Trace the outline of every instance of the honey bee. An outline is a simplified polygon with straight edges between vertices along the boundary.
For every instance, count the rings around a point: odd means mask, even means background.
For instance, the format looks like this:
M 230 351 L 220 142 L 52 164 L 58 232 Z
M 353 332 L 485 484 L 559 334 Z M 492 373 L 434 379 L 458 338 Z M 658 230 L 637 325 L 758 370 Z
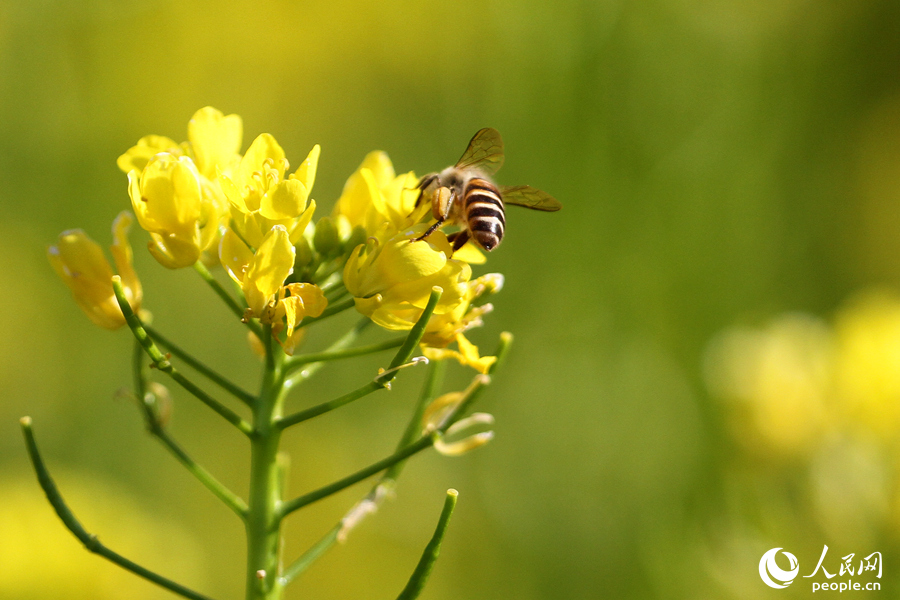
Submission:
M 423 240 L 445 224 L 461 225 L 462 229 L 447 236 L 455 252 L 471 239 L 484 250 L 491 251 L 502 241 L 506 226 L 504 204 L 515 205 L 537 210 L 551 212 L 559 210 L 562 204 L 545 192 L 526 185 L 505 187 L 495 185 L 491 179 L 504 163 L 503 143 L 499 132 L 492 128 L 483 128 L 474 135 L 458 162 L 438 173 L 431 173 L 421 178 L 416 187 L 420 191 L 416 206 L 429 196 L 432 206 L 432 214 L 436 221 L 426 232 L 414 241 Z

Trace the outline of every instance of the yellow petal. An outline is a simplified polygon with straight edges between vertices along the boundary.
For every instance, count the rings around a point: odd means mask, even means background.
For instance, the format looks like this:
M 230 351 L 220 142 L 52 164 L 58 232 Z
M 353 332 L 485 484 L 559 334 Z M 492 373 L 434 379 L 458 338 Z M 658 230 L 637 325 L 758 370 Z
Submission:
M 79 280 L 85 284 L 92 284 L 109 282 L 113 274 L 100 246 L 85 234 L 84 230 L 74 229 L 61 233 L 58 242 L 55 246 L 51 246 L 49 250 L 51 262 L 61 276 Z
M 194 265 L 200 259 L 200 248 L 193 236 L 184 237 L 174 234 L 161 234 L 150 232 L 151 240 L 148 244 L 149 251 L 157 261 L 165 267 L 171 269 L 178 269 Z
M 412 171 L 395 178 L 381 189 L 385 205 L 385 214 L 390 220 L 393 226 L 398 229 L 413 225 L 425 214 L 415 218 L 413 214 L 416 208 L 416 204 L 419 194 L 417 187 L 418 179 Z
M 438 250 L 432 243 L 427 240 L 413 242 L 404 236 L 398 236 L 385 243 L 372 274 L 379 281 L 372 281 L 369 286 L 379 291 L 387 287 L 423 278 L 439 272 L 447 262 L 447 256 Z
M 473 242 L 469 242 L 464 245 L 460 249 L 453 253 L 453 258 L 471 264 L 484 264 L 486 261 L 486 257 Z
M 137 176 L 135 171 L 129 172 L 131 200 L 139 222 L 143 228 L 151 232 L 162 233 L 187 233 L 194 230 L 201 215 L 201 190 L 199 176 L 191 160 L 187 157 L 176 157 L 165 152 L 154 156 L 140 175 L 138 187 L 133 183 Z
M 367 194 L 370 205 L 375 212 L 374 216 L 379 220 L 383 220 L 383 216 L 387 214 L 387 209 L 384 196 L 381 191 L 380 187 L 375 174 L 369 168 L 360 169 L 360 175 L 363 179 L 367 190 Z M 372 229 L 376 228 L 380 223 L 371 224 Z
M 292 244 L 297 245 L 303 235 L 313 216 L 316 208 L 316 204 L 314 200 L 310 200 L 308 205 L 304 212 L 292 223 L 290 230 L 290 238 Z
M 294 329 L 303 318 L 320 316 L 328 304 L 323 292 L 317 285 L 309 283 L 294 283 L 284 287 L 291 295 L 282 300 L 284 307 L 288 338 L 290 337 Z
M 190 120 L 188 126 L 188 138 L 192 146 L 197 167 L 200 173 L 211 179 L 216 177 L 217 168 L 224 170 L 234 161 L 240 149 L 242 137 L 242 121 L 240 117 L 234 114 L 225 116 L 219 111 L 211 107 L 206 107 L 197 111 Z
M 129 212 L 123 210 L 113 222 L 113 243 L 110 249 L 116 266 L 117 274 L 121 277 L 126 296 L 131 306 L 140 306 L 142 299 L 142 287 L 133 266 L 133 252 L 127 237 L 133 218 Z
M 251 181 L 256 181 L 265 171 L 265 163 L 269 159 L 275 168 L 279 168 L 284 164 L 285 158 L 284 151 L 272 135 L 265 133 L 258 136 L 253 142 L 241 161 L 238 173 L 238 180 L 243 185 L 249 185 Z
M 386 153 L 382 151 L 373 151 L 368 154 L 360 166 L 359 170 L 367 169 L 372 173 L 378 189 L 388 186 L 395 176 L 395 172 L 390 159 Z
M 219 257 L 222 265 L 231 278 L 239 284 L 243 283 L 245 271 L 253 258 L 253 254 L 249 248 L 244 243 L 231 229 L 227 229 L 220 240 L 219 251 Z
M 335 206 L 333 215 L 345 217 L 350 229 L 359 225 L 366 226 L 366 217 L 369 210 L 380 197 L 380 193 L 377 183 L 377 178 L 372 174 L 370 169 L 360 167 L 347 181 L 341 196 Z
M 69 230 L 61 233 L 56 244 L 47 248 L 48 260 L 70 290 L 76 303 L 95 324 L 108 329 L 116 329 L 126 323 L 114 295 L 111 282 L 112 270 L 99 245 L 80 230 Z M 112 248 L 123 270 L 129 272 L 129 280 L 123 280 L 126 296 L 135 310 L 140 309 L 141 291 L 140 284 L 131 268 L 130 259 L 131 251 L 125 236 L 129 219 L 127 213 L 116 220 L 114 227 L 115 242 Z
M 433 287 L 441 287 L 443 292 L 435 310 L 435 314 L 439 315 L 453 311 L 465 300 L 467 288 L 466 284 L 471 275 L 471 267 L 465 263 L 458 261 L 448 261 L 443 269 L 428 276 L 399 283 L 382 292 L 387 302 L 406 302 L 421 309 L 425 307 Z
M 358 311 L 367 316 L 376 324 L 390 331 L 408 331 L 416 322 L 422 313 L 422 309 L 406 304 L 385 304 L 380 294 L 374 298 L 382 299 L 379 303 L 370 309 L 372 311 L 368 313 L 363 310 L 369 308 L 364 303 L 362 309 L 359 307 L 364 300 L 356 299 L 356 307 Z
M 259 214 L 268 219 L 277 220 L 292 219 L 298 217 L 305 209 L 308 196 L 308 189 L 300 180 L 290 179 L 279 182 L 266 193 L 260 201 Z
M 166 152 L 177 155 L 181 155 L 181 150 L 178 144 L 169 138 L 164 136 L 154 135 L 149 135 L 140 139 L 135 146 L 134 146 L 117 158 L 117 165 L 123 172 L 128 173 L 132 170 L 136 170 L 140 173 L 152 157 L 159 152 Z
M 496 357 L 490 356 L 481 357 L 476 346 L 470 342 L 461 333 L 456 336 L 457 343 L 460 350 L 456 351 L 445 348 L 433 348 L 427 347 L 423 348 L 423 354 L 430 360 L 437 360 L 454 359 L 464 366 L 468 366 L 483 374 L 487 374 L 490 368 L 496 361 Z
M 317 166 L 320 153 L 320 147 L 317 143 L 312 149 L 305 160 L 298 168 L 295 173 L 291 175 L 291 179 L 296 179 L 303 183 L 307 190 L 312 190 L 315 180 L 317 170 Z
M 222 172 L 218 170 L 218 181 L 223 192 L 229 202 L 237 209 L 242 212 L 247 213 L 251 212 L 244 198 L 242 191 L 233 180 Z
M 244 278 L 243 289 L 248 305 L 255 315 L 261 315 L 266 305 L 273 300 L 275 296 L 282 286 L 287 276 L 292 272 L 295 254 L 286 229 L 281 225 L 276 225 L 267 235 L 251 261 Z

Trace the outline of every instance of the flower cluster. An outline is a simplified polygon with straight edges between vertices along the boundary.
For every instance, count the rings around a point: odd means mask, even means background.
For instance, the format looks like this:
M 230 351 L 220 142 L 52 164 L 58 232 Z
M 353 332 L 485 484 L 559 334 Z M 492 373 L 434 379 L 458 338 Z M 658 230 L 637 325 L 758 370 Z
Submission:
M 371 152 L 348 180 L 330 215 L 312 221 L 317 203 L 311 198 L 321 149 L 316 144 L 293 173 L 283 149 L 271 134 L 260 134 L 241 155 L 243 128 L 241 118 L 207 107 L 196 112 L 188 124 L 187 141 L 179 143 L 162 135 L 148 135 L 118 158 L 118 167 L 128 175 L 128 191 L 138 224 L 150 234 L 149 251 L 158 262 L 171 270 L 191 266 L 202 270 L 219 264 L 243 293 L 242 319 L 266 325 L 289 355 L 300 344 L 303 321 L 352 307 L 386 330 L 409 330 L 423 314 L 433 287 L 443 290 L 422 341 L 423 353 L 431 359 L 452 358 L 485 374 L 495 359 L 482 356 L 465 335 L 492 307 L 479 299 L 501 288 L 502 276 L 494 274 L 473 279 L 471 264 L 483 264 L 486 258 L 471 243 L 454 252 L 444 233 L 438 230 L 423 240 L 416 240 L 428 229 L 429 205 L 419 200 L 418 179 L 412 171 L 398 176 L 385 152 Z M 80 231 L 67 231 L 49 251 L 50 260 L 71 289 L 79 305 L 97 324 L 113 329 L 125 323 L 109 282 L 113 271 L 97 245 Z M 131 217 L 124 213 L 115 221 L 113 255 L 133 309 L 140 307 L 141 289 L 131 263 L 131 251 L 125 236 Z
M 126 325 L 135 338 L 132 397 L 140 407 L 147 429 L 212 493 L 244 522 L 247 541 L 246 597 L 255 600 L 279 600 L 284 588 L 311 564 L 309 551 L 284 567 L 281 533 L 286 516 L 380 472 L 373 489 L 313 549 L 318 556 L 346 535 L 389 494 L 404 464 L 412 455 L 429 448 L 452 457 L 486 445 L 493 437 L 491 414 L 469 411 L 511 344 L 511 334 L 501 333 L 495 356 L 483 356 L 467 336 L 493 308 L 483 299 L 503 286 L 499 273 L 474 277 L 472 266 L 486 261 L 473 245 L 454 249 L 446 234 L 428 227 L 432 212 L 412 171 L 398 176 L 385 153 L 372 152 L 349 178 L 330 214 L 314 219 L 317 204 L 312 197 L 321 149 L 315 145 L 293 171 L 284 150 L 270 133 L 257 136 L 242 153 L 242 120 L 209 107 L 197 111 L 188 124 L 187 141 L 180 143 L 159 135 L 143 137 L 117 160 L 126 175 L 133 212 L 122 212 L 113 223 L 112 266 L 100 246 L 79 230 L 65 231 L 48 250 L 48 258 L 90 320 L 110 330 Z M 388 388 L 403 369 L 432 361 L 395 453 L 319 489 L 286 498 L 288 461 L 278 447 L 284 430 Z M 262 358 L 259 393 L 253 394 L 184 350 L 149 323 L 126 234 L 134 220 L 149 234 L 149 254 L 168 270 L 192 267 L 246 329 L 251 348 Z M 153 376 L 165 375 L 247 437 L 250 447 L 249 497 L 245 500 L 193 460 L 167 431 L 173 398 Z M 330 400 L 292 411 L 286 409 L 289 392 L 331 361 L 378 353 L 396 348 L 393 358 L 357 388 Z M 173 592 L 189 598 L 206 597 L 118 555 L 87 532 L 69 512 L 40 455 L 29 416 L 20 420 L 28 452 L 42 488 L 69 530 L 96 553 Z M 351 309 L 363 314 L 358 323 L 324 350 L 297 352 L 312 324 Z M 448 489 L 438 528 L 401 597 L 424 586 L 458 493 Z M 466 390 L 439 394 L 447 358 L 477 371 Z M 184 364 L 244 406 L 236 410 L 180 370 Z M 400 335 L 364 346 L 354 343 L 369 322 Z

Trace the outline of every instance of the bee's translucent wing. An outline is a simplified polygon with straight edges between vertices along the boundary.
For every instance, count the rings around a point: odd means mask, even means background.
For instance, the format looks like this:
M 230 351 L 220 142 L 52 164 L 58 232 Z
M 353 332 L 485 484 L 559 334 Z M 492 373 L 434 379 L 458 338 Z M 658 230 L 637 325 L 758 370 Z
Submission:
M 473 168 L 477 169 L 488 175 L 494 175 L 500 168 L 504 162 L 503 145 L 502 139 L 498 131 L 492 128 L 483 128 L 476 133 L 470 141 L 466 150 L 455 166 L 460 169 Z
M 558 211 L 561 207 L 561 203 L 544 191 L 525 185 L 518 185 L 520 186 L 499 187 L 505 204 L 515 205 L 537 210 L 551 212 Z

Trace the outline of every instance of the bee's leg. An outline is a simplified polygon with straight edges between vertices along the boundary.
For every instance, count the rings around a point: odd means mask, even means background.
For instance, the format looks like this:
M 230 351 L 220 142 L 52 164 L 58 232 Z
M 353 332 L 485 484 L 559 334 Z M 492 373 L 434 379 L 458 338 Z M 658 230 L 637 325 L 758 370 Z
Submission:
M 411 240 L 411 242 L 415 242 L 424 240 L 443 225 L 445 221 L 444 219 L 440 219 L 427 229 L 425 233 L 417 238 Z
M 453 194 L 449 188 L 441 187 L 436 190 L 432 199 L 432 212 L 436 221 L 433 225 L 429 227 L 423 235 L 410 241 L 420 241 L 425 239 L 444 224 L 448 218 L 453 199 Z
M 464 229 L 464 230 L 451 234 L 447 236 L 448 241 L 452 244 L 452 252 L 454 253 L 464 246 L 468 242 L 470 237 L 468 229 Z
M 418 208 L 422 201 L 424 196 L 425 190 L 433 183 L 439 179 L 438 173 L 431 173 L 433 174 L 426 175 L 421 178 L 414 189 L 419 189 L 419 193 L 416 200 L 415 207 Z

